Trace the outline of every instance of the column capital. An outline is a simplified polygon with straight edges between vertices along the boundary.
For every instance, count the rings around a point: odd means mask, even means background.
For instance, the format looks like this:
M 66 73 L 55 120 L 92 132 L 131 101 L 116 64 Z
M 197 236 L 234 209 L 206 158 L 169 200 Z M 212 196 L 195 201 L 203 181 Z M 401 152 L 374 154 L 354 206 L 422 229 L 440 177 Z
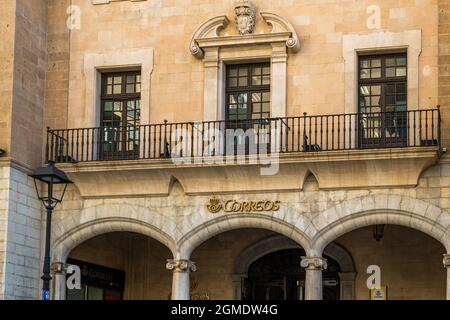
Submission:
M 176 260 L 170 259 L 168 260 L 167 261 L 166 268 L 174 272 L 183 272 L 185 273 L 194 272 L 197 270 L 195 262 L 190 261 L 185 259 L 180 260 Z
M 443 257 L 443 264 L 445 268 L 450 268 L 450 254 L 444 254 Z
M 51 269 L 52 273 L 57 274 L 66 274 L 67 266 L 65 263 L 61 262 L 53 262 L 51 266 Z
M 327 260 L 321 257 L 302 257 L 301 263 L 301 267 L 305 268 L 308 270 L 323 270 L 327 269 Z

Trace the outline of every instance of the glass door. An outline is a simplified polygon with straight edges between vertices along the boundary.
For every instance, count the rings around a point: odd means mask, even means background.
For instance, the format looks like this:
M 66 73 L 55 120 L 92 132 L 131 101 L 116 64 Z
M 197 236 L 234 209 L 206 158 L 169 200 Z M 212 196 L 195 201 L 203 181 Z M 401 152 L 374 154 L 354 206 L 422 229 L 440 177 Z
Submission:
M 269 63 L 260 63 L 258 64 L 232 65 L 227 66 L 226 87 L 226 126 L 227 131 L 226 142 L 226 154 L 239 154 L 260 153 L 268 148 L 270 141 L 268 138 L 270 134 L 270 113 L 271 101 L 270 86 L 271 76 Z
M 359 143 L 361 148 L 396 147 L 400 147 L 406 145 L 408 124 L 407 113 L 407 55 L 403 54 L 394 54 L 370 56 L 359 56 Z

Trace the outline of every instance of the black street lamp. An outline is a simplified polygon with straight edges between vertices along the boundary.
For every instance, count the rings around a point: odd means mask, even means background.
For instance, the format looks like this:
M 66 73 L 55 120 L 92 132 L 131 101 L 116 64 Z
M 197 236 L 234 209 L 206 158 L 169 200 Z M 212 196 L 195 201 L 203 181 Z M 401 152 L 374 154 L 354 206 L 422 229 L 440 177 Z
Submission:
M 30 175 L 34 180 L 35 185 L 38 197 L 42 202 L 47 211 L 45 253 L 43 269 L 43 275 L 41 278 L 43 281 L 43 285 L 42 300 L 50 300 L 50 282 L 52 279 L 50 272 L 50 264 L 51 260 L 50 255 L 51 227 L 52 212 L 58 203 L 62 202 L 67 186 L 67 185 L 73 183 L 72 182 L 63 171 L 55 167 L 55 163 L 53 161 L 49 161 L 48 166 L 35 169 L 31 175 Z M 64 185 L 62 195 L 58 198 L 53 196 L 53 189 L 54 185 Z M 47 185 L 46 191 L 41 195 L 36 181 L 39 181 Z

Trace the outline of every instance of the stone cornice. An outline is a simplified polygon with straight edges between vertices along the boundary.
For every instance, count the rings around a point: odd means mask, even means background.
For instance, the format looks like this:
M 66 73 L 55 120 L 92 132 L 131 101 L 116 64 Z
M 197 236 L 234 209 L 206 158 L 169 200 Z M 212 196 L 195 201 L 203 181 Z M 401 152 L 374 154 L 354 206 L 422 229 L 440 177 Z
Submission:
M 188 195 L 202 195 L 265 192 L 289 192 L 302 190 L 305 179 L 309 174 L 313 173 L 321 190 L 373 188 L 384 188 L 415 187 L 422 172 L 427 168 L 437 163 L 439 158 L 439 150 L 435 148 L 413 148 L 382 150 L 366 150 L 281 154 L 278 159 L 274 154 L 264 162 L 279 167 L 275 175 L 261 175 L 261 168 L 265 167 L 254 157 L 246 157 L 247 162 L 239 163 L 233 162 L 176 164 L 169 160 L 141 160 L 98 162 L 71 164 L 59 164 L 58 167 L 64 170 L 74 182 L 82 197 L 87 198 L 160 196 L 169 196 L 174 179 L 180 183 L 184 193 Z M 294 175 L 298 179 L 291 179 Z
M 243 46 L 259 44 L 265 44 L 280 43 L 287 42 L 291 36 L 291 32 L 280 32 L 276 33 L 257 34 L 251 35 L 235 35 L 227 36 L 212 38 L 205 38 L 196 40 L 201 48 L 215 47 Z

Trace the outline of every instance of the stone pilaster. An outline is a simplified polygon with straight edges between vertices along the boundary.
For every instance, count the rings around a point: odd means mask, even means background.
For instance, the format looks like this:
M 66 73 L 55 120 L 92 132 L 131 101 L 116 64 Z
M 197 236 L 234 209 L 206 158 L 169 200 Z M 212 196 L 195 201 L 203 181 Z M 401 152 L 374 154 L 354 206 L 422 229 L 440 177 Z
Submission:
M 339 273 L 340 283 L 340 299 L 343 300 L 355 300 L 355 294 L 356 272 L 342 272 L 344 273 Z
M 301 263 L 301 267 L 306 268 L 305 291 L 306 300 L 323 300 L 322 270 L 325 270 L 327 267 L 327 263 L 325 258 L 319 257 L 302 257 Z
M 190 300 L 190 283 L 189 274 L 196 271 L 196 266 L 194 262 L 184 259 L 179 260 L 168 260 L 166 266 L 167 269 L 173 271 L 172 294 L 172 300 Z
M 444 267 L 447 269 L 447 281 L 446 285 L 447 291 L 447 300 L 450 300 L 450 254 L 445 254 L 443 260 Z

